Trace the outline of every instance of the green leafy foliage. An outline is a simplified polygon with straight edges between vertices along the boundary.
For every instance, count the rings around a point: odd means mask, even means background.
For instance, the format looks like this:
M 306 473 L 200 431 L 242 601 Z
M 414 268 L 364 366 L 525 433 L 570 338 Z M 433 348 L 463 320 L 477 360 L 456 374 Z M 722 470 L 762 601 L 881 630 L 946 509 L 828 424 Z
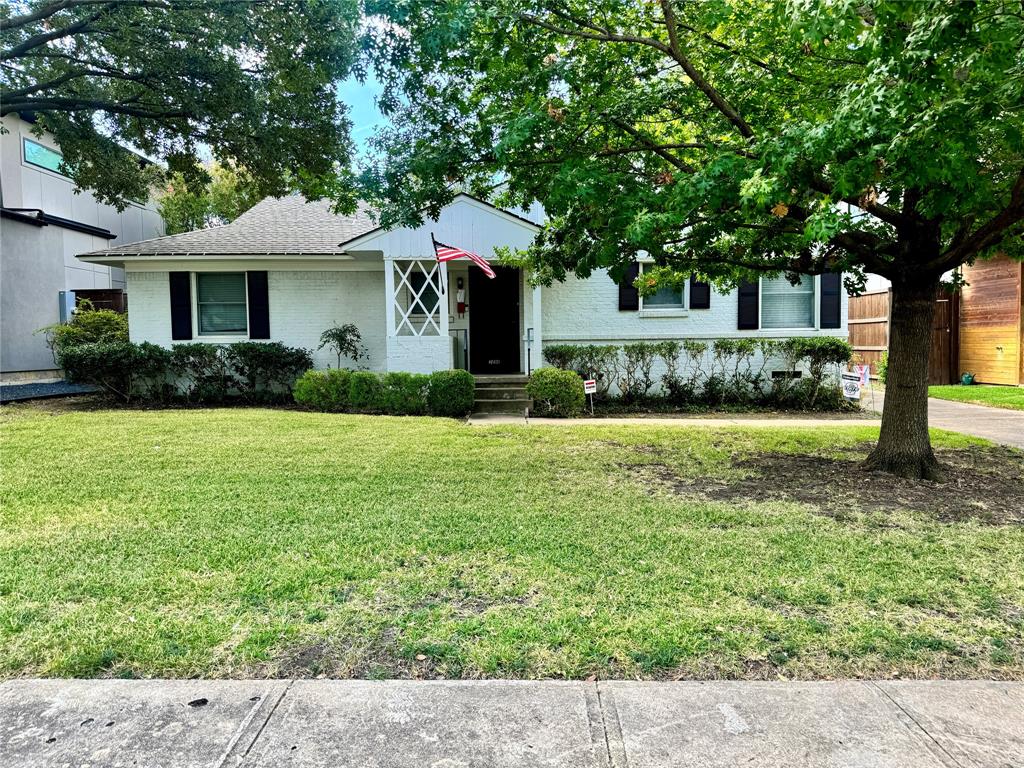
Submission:
M 288 399 L 293 381 L 314 364 L 309 350 L 289 347 L 279 342 L 246 341 L 229 344 L 222 348 L 226 364 L 235 374 L 234 385 L 243 399 L 252 402 L 270 402 Z
M 463 416 L 472 409 L 475 381 L 467 371 L 441 371 L 430 375 L 401 372 L 380 373 L 339 369 L 330 369 L 326 371 L 309 370 L 296 381 L 293 393 L 297 403 L 315 410 L 338 412 L 343 411 L 400 415 Z
M 69 347 L 86 343 L 128 341 L 129 337 L 127 315 L 109 310 L 95 310 L 89 302 L 82 302 L 67 323 L 50 325 L 36 332 L 44 334 L 56 360 L 61 351 Z
M 307 371 L 296 381 L 293 392 L 296 403 L 314 410 L 329 412 L 341 412 L 348 409 L 351 372 L 345 369 L 311 370 Z
M 337 355 L 337 368 L 341 367 L 342 358 L 347 358 L 356 363 L 368 356 L 367 348 L 363 345 L 360 331 L 355 324 L 348 323 L 327 329 L 321 334 L 319 349 L 329 348 Z
M 65 171 L 82 189 L 92 189 L 100 200 L 124 207 L 128 200 L 148 200 L 156 169 L 120 147 L 129 145 L 165 162 L 174 177 L 197 189 L 210 179 L 197 160 L 204 146 L 217 160 L 234 162 L 251 175 L 256 196 L 279 195 L 295 188 L 311 198 L 332 197 L 347 208 L 354 204 L 347 181 L 351 147 L 345 110 L 336 97 L 336 83 L 352 71 L 360 13 L 355 0 L 263 0 L 256 4 L 229 0 L 96 3 L 89 0 L 30 0 L 0 5 L 0 114 L 34 113 L 37 129 L 51 132 L 62 150 Z
M 1024 251 L 1024 163 L 1024 17 L 1010 0 L 837 2 L 724 0 L 638 3 L 633 0 L 450 0 L 372 0 L 365 9 L 402 29 L 399 36 L 385 23 L 366 33 L 387 91 L 380 102 L 392 125 L 378 141 L 379 158 L 363 176 L 387 223 L 420 223 L 463 190 L 488 195 L 496 177 L 503 180 L 496 202 L 524 207 L 540 200 L 548 216 L 532 246 L 516 256 L 540 284 L 606 269 L 616 282 L 640 253 L 656 262 L 637 285 L 642 294 L 675 284 L 691 273 L 725 288 L 764 275 L 843 273 L 847 289 L 861 289 L 869 272 L 891 279 L 893 303 L 892 331 L 905 345 L 892 356 L 890 374 L 902 383 L 890 393 L 871 467 L 919 477 L 938 477 L 929 442 L 920 359 L 928 347 L 928 305 L 946 271 L 1002 251 L 1020 259 Z M 722 372 L 710 372 L 716 388 Z
M 165 186 L 158 199 L 158 209 L 165 223 L 167 234 L 174 234 L 229 223 L 256 204 L 263 197 L 259 187 L 248 172 L 228 164 L 214 162 L 205 167 L 209 177 L 209 182 L 200 186 L 190 185 L 182 174 L 174 174 Z
M 427 395 L 428 412 L 432 415 L 460 418 L 467 415 L 473 408 L 475 389 L 475 378 L 466 370 L 446 370 L 430 373 Z
M 725 407 L 776 408 L 794 410 L 840 410 L 847 407 L 841 396 L 838 373 L 852 357 L 852 348 L 846 340 L 834 337 L 796 337 L 785 339 L 718 339 L 711 343 L 694 339 L 604 347 L 576 345 L 559 345 L 552 354 L 555 359 L 574 367 L 595 350 L 600 350 L 606 381 L 616 377 L 617 388 L 596 399 L 606 411 L 672 407 L 696 410 Z M 655 391 L 654 365 L 661 361 L 660 387 Z
M 69 345 L 60 349 L 57 358 L 58 364 L 63 368 L 69 381 L 97 386 L 103 391 L 126 403 L 137 399 L 162 400 L 165 394 L 166 377 L 170 364 L 170 352 L 164 348 L 149 343 L 133 344 L 127 341 L 114 341 L 108 340 Z
M 418 374 L 402 372 L 389 372 L 383 376 L 383 394 L 382 398 L 383 410 L 387 413 L 397 415 L 424 415 L 427 411 L 427 393 L 431 378 L 425 374 Z
M 349 407 L 357 412 L 372 413 L 384 412 L 384 388 L 382 378 L 379 374 L 366 371 L 355 371 L 350 374 L 349 381 L 349 395 L 348 399 Z
M 886 382 L 888 371 L 888 351 L 883 351 L 876 366 L 877 374 L 879 381 L 884 385 Z
M 533 401 L 533 411 L 538 415 L 544 416 L 567 417 L 578 416 L 582 411 L 585 401 L 583 381 L 578 374 L 573 371 L 549 367 L 544 367 L 533 372 L 527 384 L 527 392 Z
M 280 402 L 289 399 L 292 382 L 313 363 L 309 350 L 288 347 L 276 342 L 240 342 L 225 346 L 197 343 L 179 344 L 170 349 L 146 342 L 137 345 L 127 341 L 101 341 L 64 346 L 56 359 L 71 381 L 92 384 L 122 401 L 175 402 L 215 404 L 237 397 L 249 403 Z

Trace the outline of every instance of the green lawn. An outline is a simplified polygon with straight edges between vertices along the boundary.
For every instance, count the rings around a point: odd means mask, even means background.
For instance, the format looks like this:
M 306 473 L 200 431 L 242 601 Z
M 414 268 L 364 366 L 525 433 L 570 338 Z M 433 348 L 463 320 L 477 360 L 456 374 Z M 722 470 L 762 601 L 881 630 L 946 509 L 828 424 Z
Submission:
M 969 386 L 957 385 L 929 386 L 929 396 L 935 398 L 1017 410 L 1024 410 L 1024 387 L 973 385 Z
M 860 456 L 877 429 L 845 425 L 823 430 L 642 427 L 473 427 L 447 420 L 326 415 L 282 410 L 56 411 L 36 406 L 0 410 L 0 676 L 148 676 L 571 677 L 686 677 L 974 676 L 1024 678 L 1024 526 L 980 521 L 944 522 L 929 512 L 890 509 L 825 515 L 812 506 L 779 500 L 722 501 L 686 491 L 687 483 L 728 482 L 744 475 L 732 462 L 760 453 Z M 978 440 L 937 433 L 937 445 L 985 452 Z

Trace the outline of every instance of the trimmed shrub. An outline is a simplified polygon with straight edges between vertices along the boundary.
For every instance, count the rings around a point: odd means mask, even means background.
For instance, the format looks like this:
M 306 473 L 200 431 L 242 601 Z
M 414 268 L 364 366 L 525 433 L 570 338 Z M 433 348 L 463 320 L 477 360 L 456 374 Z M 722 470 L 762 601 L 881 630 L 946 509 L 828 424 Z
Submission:
M 430 374 L 427 392 L 427 408 L 429 414 L 435 416 L 462 417 L 467 415 L 473 408 L 475 388 L 475 378 L 466 370 L 445 370 Z
M 622 374 L 618 382 L 619 389 L 623 397 L 627 400 L 635 400 L 645 397 L 653 384 L 651 373 L 655 360 L 659 353 L 659 346 L 655 344 L 646 342 L 638 342 L 622 346 L 623 356 Z
M 542 347 L 542 353 L 545 360 L 553 367 L 566 370 L 572 370 L 576 368 L 576 364 L 582 348 L 576 345 L 566 344 L 555 344 Z
M 316 410 L 336 412 L 343 411 L 348 407 L 349 399 L 350 377 L 351 372 L 345 369 L 330 369 L 325 371 L 315 370 L 306 371 L 296 382 L 293 391 L 295 401 L 299 404 Z
M 620 348 L 615 345 L 584 345 L 577 348 L 574 370 L 584 379 L 593 377 L 597 386 L 596 397 L 601 398 L 606 397 L 610 387 L 617 375 L 619 354 Z
M 157 393 L 163 398 L 165 391 L 166 375 L 170 360 L 170 352 L 162 347 L 147 343 L 136 345 L 126 341 L 101 341 L 69 345 L 61 349 L 57 361 L 71 382 L 90 384 L 127 403 L 137 397 Z
M 400 372 L 391 372 L 383 375 L 383 385 L 382 404 L 384 412 L 396 415 L 424 415 L 427 411 L 427 392 L 430 381 L 429 375 Z
M 348 399 L 349 407 L 357 411 L 370 413 L 384 411 L 384 388 L 382 380 L 379 374 L 365 371 L 356 371 L 349 374 L 349 382 Z
M 576 416 L 582 411 L 585 401 L 583 381 L 576 372 L 549 367 L 537 369 L 532 375 L 527 385 L 527 392 L 533 400 L 535 413 L 546 416 L 567 417 Z
M 879 360 L 876 366 L 877 375 L 880 382 L 885 385 L 887 376 L 888 360 L 888 350 L 882 352 Z
M 46 340 L 54 355 L 55 362 L 63 350 L 77 345 L 100 342 L 129 342 L 127 315 L 109 310 L 94 310 L 91 304 L 85 300 L 67 323 L 48 326 L 37 331 L 45 334 Z
M 224 347 L 225 360 L 236 375 L 234 385 L 244 399 L 250 402 L 270 402 L 288 399 L 295 380 L 305 371 L 313 366 L 312 354 L 306 349 L 289 347 L 277 342 L 246 341 L 233 343 Z
M 177 379 L 177 387 L 186 402 L 204 403 L 211 404 L 224 402 L 234 386 L 234 378 L 228 367 L 221 346 L 197 342 L 175 344 L 171 350 L 171 371 Z

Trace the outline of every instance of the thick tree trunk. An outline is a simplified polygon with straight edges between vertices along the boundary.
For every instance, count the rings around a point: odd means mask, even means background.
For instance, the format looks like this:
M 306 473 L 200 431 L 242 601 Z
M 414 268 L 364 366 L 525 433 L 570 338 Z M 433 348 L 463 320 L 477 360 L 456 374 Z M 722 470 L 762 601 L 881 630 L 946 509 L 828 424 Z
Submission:
M 909 478 L 943 480 L 943 474 L 931 447 L 928 429 L 927 399 L 929 356 L 936 298 L 940 279 L 936 278 L 920 278 L 913 282 L 894 282 L 892 286 L 892 304 L 890 322 L 889 355 L 883 416 L 878 444 L 864 462 L 865 470 L 886 472 Z

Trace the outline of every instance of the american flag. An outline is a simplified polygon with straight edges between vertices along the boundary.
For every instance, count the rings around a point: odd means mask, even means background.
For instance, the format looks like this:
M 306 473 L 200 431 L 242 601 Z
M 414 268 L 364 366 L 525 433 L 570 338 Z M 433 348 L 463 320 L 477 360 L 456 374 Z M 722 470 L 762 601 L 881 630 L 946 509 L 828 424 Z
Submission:
M 432 235 L 432 239 L 438 263 L 442 263 L 461 258 L 468 258 L 480 267 L 487 276 L 492 279 L 496 277 L 496 273 L 484 258 L 474 253 L 438 242 Z

